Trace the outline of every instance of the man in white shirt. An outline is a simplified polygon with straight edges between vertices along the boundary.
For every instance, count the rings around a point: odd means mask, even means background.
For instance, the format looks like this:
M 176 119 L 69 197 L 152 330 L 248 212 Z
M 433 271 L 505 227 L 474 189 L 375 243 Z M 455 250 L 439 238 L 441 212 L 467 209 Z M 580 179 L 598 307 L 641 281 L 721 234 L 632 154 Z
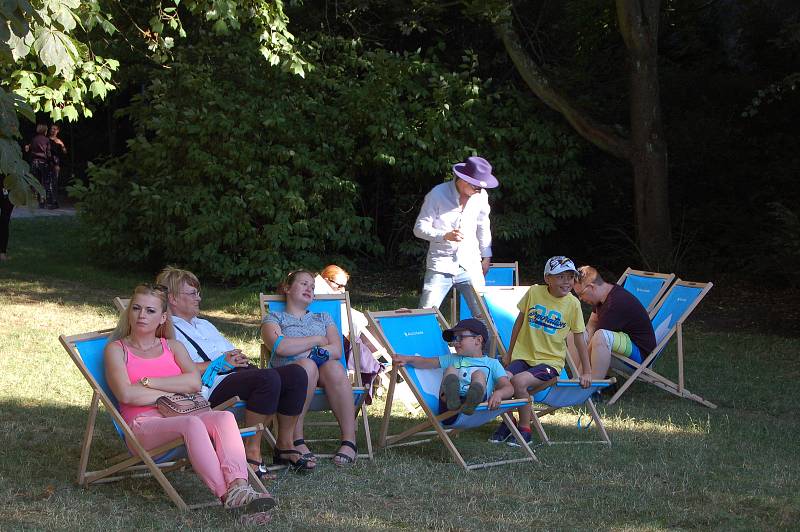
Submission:
M 484 274 L 488 271 L 492 253 L 491 246 L 490 210 L 486 189 L 495 188 L 500 184 L 493 175 L 490 163 L 482 157 L 469 157 L 466 161 L 452 166 L 455 179 L 437 185 L 426 196 L 414 227 L 414 236 L 430 242 L 426 262 L 426 270 L 420 308 L 439 307 L 452 286 L 464 296 L 474 317 L 482 316 L 469 284 L 480 290 L 485 284 Z
M 308 450 L 301 440 L 293 441 L 294 428 L 304 406 L 308 384 L 307 374 L 301 366 L 295 364 L 280 368 L 260 369 L 249 364 L 248 358 L 219 332 L 209 321 L 199 318 L 200 282 L 192 272 L 167 266 L 159 275 L 156 282 L 167 287 L 169 307 L 172 315 L 176 338 L 182 342 L 202 375 L 214 361 L 221 357 L 229 364 L 228 370 L 218 373 L 209 386 L 203 385 L 202 393 L 214 407 L 235 396 L 246 402 L 244 421 L 246 426 L 252 426 L 262 422 L 266 427 L 276 415 L 278 422 L 277 444 L 273 462 L 287 464 L 293 471 L 308 472 L 314 468 L 314 461 L 308 456 L 303 456 Z M 245 450 L 248 461 L 256 467 L 256 473 L 261 477 L 271 477 L 262 461 L 261 450 L 261 432 L 245 440 Z

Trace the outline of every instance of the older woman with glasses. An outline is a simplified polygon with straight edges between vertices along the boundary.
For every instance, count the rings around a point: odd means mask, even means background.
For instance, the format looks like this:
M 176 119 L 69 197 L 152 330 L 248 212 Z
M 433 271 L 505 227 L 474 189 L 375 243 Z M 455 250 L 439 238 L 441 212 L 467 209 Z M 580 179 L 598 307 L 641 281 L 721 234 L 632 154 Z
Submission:
M 302 458 L 293 445 L 295 428 L 303 409 L 307 395 L 308 379 L 305 371 L 297 366 L 261 369 L 249 364 L 247 356 L 221 334 L 212 323 L 199 317 L 201 297 L 199 280 L 192 272 L 168 266 L 159 275 L 157 281 L 169 287 L 169 305 L 174 317 L 177 338 L 182 342 L 199 371 L 205 375 L 203 392 L 213 407 L 235 396 L 246 402 L 245 425 L 250 426 L 260 423 L 267 425 L 276 417 L 278 422 L 277 444 L 272 463 L 288 466 L 292 471 L 304 473 L 312 471 L 315 465 L 312 461 Z M 262 434 L 258 433 L 246 439 L 245 446 L 248 462 L 256 466 L 256 473 L 263 478 L 274 478 L 263 463 L 261 449 Z
M 121 314 L 118 325 L 110 336 L 104 355 L 106 378 L 120 405 L 120 412 L 137 438 L 147 450 L 153 449 L 179 437 L 183 437 L 193 469 L 228 509 L 244 512 L 243 521 L 253 524 L 264 524 L 270 520 L 267 511 L 275 505 L 275 499 L 267 493 L 257 493 L 247 482 L 247 465 L 244 447 L 236 421 L 232 413 L 225 411 L 209 411 L 195 415 L 163 417 L 155 406 L 156 400 L 161 396 L 173 393 L 197 393 L 201 386 L 200 374 L 182 344 L 175 339 L 173 325 L 167 302 L 167 289 L 163 286 L 138 285 L 128 306 Z

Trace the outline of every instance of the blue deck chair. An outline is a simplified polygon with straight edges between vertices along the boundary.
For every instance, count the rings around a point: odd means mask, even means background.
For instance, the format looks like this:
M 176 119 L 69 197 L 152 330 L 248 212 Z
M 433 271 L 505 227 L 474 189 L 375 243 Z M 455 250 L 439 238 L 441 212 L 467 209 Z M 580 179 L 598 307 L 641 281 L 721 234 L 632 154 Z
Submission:
M 111 330 L 95 332 L 69 336 L 59 335 L 59 340 L 92 389 L 92 397 L 81 449 L 77 482 L 84 487 L 97 483 L 104 483 L 149 473 L 153 476 L 174 504 L 182 510 L 221 505 L 217 498 L 212 502 L 188 506 L 163 473 L 189 466 L 182 437 L 148 451 L 140 444 L 118 410 L 118 403 L 106 380 L 104 365 L 104 351 Z M 87 471 L 100 403 L 110 416 L 116 432 L 124 447 L 126 436 L 138 456 L 126 451 L 109 459 L 110 465 L 98 471 Z M 267 491 L 252 469 L 248 468 L 251 482 L 262 491 Z M 239 430 L 243 437 L 251 436 L 264 427 L 260 425 Z M 233 398 L 216 409 L 225 409 L 239 399 Z
M 490 410 L 485 402 L 480 404 L 473 415 L 466 415 L 457 411 L 439 412 L 439 391 L 443 369 L 419 369 L 408 366 L 402 367 L 393 366 L 386 401 L 386 405 L 378 445 L 383 448 L 418 444 L 430 441 L 430 436 L 438 436 L 456 461 L 468 471 L 476 469 L 512 463 L 538 460 L 531 448 L 522 438 L 508 413 L 518 408 L 531 405 L 527 400 L 505 400 L 497 410 Z M 441 336 L 443 329 L 449 327 L 437 309 L 417 309 L 382 312 L 368 312 L 368 317 L 378 336 L 391 354 L 420 354 L 427 357 L 432 357 L 450 353 L 450 348 Z M 526 456 L 523 458 L 468 464 L 451 439 L 450 433 L 481 426 L 499 416 L 500 415 L 519 443 Z M 395 388 L 398 373 L 405 380 L 427 417 L 426 421 L 395 435 L 388 435 Z M 445 425 L 442 421 L 457 415 L 453 423 Z M 427 438 L 407 441 L 420 436 Z
M 555 443 L 601 443 L 610 445 L 611 442 L 604 425 L 591 399 L 593 394 L 613 383 L 614 379 L 594 380 L 589 388 L 581 388 L 577 380 L 568 378 L 566 369 L 563 369 L 556 383 L 536 393 L 533 398 L 534 408 L 536 416 L 532 416 L 534 427 L 544 443 L 549 445 Z M 496 340 L 501 356 L 505 356 L 508 352 L 513 327 L 519 313 L 517 305 L 530 287 L 528 286 L 487 288 L 476 293 L 483 312 L 488 318 L 486 323 L 491 335 Z M 553 413 L 560 408 L 583 405 L 587 409 L 601 436 L 601 440 L 552 441 L 547 435 L 539 418 Z M 572 360 L 568 355 L 566 360 L 573 374 L 577 373 Z M 541 407 L 536 405 L 546 405 Z
M 488 271 L 485 277 L 485 287 L 498 287 L 502 286 L 507 287 L 519 285 L 519 266 L 517 261 L 508 263 L 491 263 Z M 465 299 L 454 290 L 452 298 L 452 314 L 453 322 L 472 317 L 471 311 L 467 305 Z
M 684 322 L 713 286 L 712 282 L 704 283 L 689 282 L 678 279 L 670 288 L 651 313 L 651 321 L 655 334 L 657 345 L 647 358 L 640 364 L 625 357 L 612 353 L 611 369 L 617 374 L 627 378 L 626 382 L 620 387 L 607 404 L 614 404 L 619 398 L 637 379 L 651 384 L 677 396 L 695 401 L 710 408 L 716 408 L 716 405 L 691 392 L 685 388 L 683 339 L 682 328 Z M 676 383 L 653 370 L 654 363 L 659 359 L 672 336 L 677 336 L 678 379 Z
M 617 283 L 633 294 L 642 304 L 648 313 L 652 311 L 675 278 L 675 274 L 668 274 L 635 270 L 628 267 L 617 282 Z
M 319 294 L 315 296 L 308 310 L 312 312 L 327 312 L 331 317 L 338 330 L 343 332 L 343 320 L 347 320 L 349 332 L 354 330 L 350 309 L 350 304 L 348 291 L 340 294 Z M 354 371 L 352 376 L 353 386 L 353 397 L 357 416 L 360 410 L 367 452 L 358 454 L 358 457 L 372 459 L 373 455 L 371 437 L 365 401 L 368 390 L 362 383 L 358 356 L 353 356 Z M 262 319 L 270 312 L 281 312 L 285 310 L 285 296 L 260 294 L 259 303 Z M 308 411 L 326 411 L 331 410 L 324 388 L 317 387 Z M 261 367 L 267 367 L 271 355 L 269 350 L 262 342 L 261 347 Z M 347 356 L 344 344 L 344 338 L 342 335 L 342 356 L 339 361 L 347 371 Z M 306 421 L 305 426 L 321 425 L 338 426 L 338 422 L 312 422 Z M 329 457 L 333 454 L 316 454 L 320 457 Z

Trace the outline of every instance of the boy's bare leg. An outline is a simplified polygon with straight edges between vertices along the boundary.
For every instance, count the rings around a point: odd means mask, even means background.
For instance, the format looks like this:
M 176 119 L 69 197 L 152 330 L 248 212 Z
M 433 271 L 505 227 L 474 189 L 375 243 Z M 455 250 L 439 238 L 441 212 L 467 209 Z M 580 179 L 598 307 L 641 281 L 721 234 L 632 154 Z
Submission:
M 530 399 L 531 393 L 535 393 L 550 383 L 552 381 L 542 381 L 533 376 L 530 372 L 525 371 L 517 374 L 512 377 L 511 382 L 514 388 L 514 397 L 520 399 Z M 520 418 L 518 428 L 530 431 L 530 427 L 532 415 L 532 406 L 526 406 L 519 409 Z

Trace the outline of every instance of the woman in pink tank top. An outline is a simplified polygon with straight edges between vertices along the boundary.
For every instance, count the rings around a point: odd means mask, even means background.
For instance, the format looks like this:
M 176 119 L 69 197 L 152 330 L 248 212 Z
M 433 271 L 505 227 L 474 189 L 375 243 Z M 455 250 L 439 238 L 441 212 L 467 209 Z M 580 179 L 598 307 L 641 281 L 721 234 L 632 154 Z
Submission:
M 226 411 L 211 411 L 200 414 L 165 418 L 157 410 L 155 403 L 160 396 L 172 393 L 198 393 L 201 386 L 200 376 L 182 344 L 175 340 L 174 330 L 167 304 L 167 289 L 161 285 L 138 285 L 129 304 L 122 313 L 116 329 L 111 335 L 104 354 L 106 378 L 120 406 L 121 413 L 139 442 L 148 451 L 181 436 L 184 440 L 192 466 L 203 481 L 222 501 L 225 507 L 243 514 L 243 522 L 261 525 L 269 521 L 268 510 L 275 506 L 274 498 L 268 493 L 257 493 L 247 482 L 247 467 L 244 446 L 233 414 Z

